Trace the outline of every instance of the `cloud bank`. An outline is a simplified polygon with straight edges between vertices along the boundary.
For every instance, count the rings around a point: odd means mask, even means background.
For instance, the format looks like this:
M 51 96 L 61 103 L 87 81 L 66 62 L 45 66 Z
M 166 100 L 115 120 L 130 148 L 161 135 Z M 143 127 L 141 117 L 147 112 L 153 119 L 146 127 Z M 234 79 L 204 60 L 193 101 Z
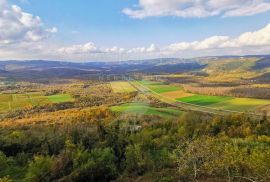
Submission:
M 109 48 L 101 48 L 97 46 L 92 42 L 80 45 L 73 45 L 59 48 L 56 53 L 73 57 L 74 56 L 86 56 L 102 54 L 103 56 L 107 54 L 109 58 L 109 56 L 120 54 L 125 55 L 128 57 L 152 57 L 181 55 L 185 56 L 185 53 L 189 53 L 196 56 L 200 53 L 205 54 L 209 53 L 218 55 L 219 54 L 247 54 L 266 53 L 263 51 L 270 51 L 270 23 L 262 29 L 252 32 L 246 32 L 236 37 L 222 36 L 216 36 L 208 37 L 203 40 L 194 41 L 190 42 L 178 42 L 159 48 L 155 44 L 151 44 L 150 46 L 127 49 L 115 47 Z
M 270 24 L 267 25 L 267 26 L 257 31 L 253 32 L 246 32 L 235 38 L 233 38 L 226 36 L 213 36 L 205 39 L 201 41 L 186 42 L 182 42 L 176 43 L 170 45 L 165 48 L 166 50 L 175 52 L 176 51 L 192 50 L 197 51 L 195 50 L 216 49 L 234 48 L 255 47 L 270 46 Z
M 194 18 L 194 17 L 198 18 L 214 16 L 232 17 L 233 16 L 249 16 L 265 12 L 270 10 L 270 2 L 267 0 L 139 0 L 138 4 L 131 8 L 127 8 L 123 9 L 123 13 L 133 18 L 141 19 L 143 18 L 150 17 L 173 16 L 187 18 Z

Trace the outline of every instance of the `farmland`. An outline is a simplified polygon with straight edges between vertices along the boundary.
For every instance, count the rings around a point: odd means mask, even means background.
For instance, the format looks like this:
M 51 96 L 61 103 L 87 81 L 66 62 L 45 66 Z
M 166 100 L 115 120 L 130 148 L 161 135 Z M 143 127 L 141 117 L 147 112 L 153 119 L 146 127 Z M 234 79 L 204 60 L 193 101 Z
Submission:
M 138 82 L 146 86 L 152 90 L 153 91 L 160 94 L 163 93 L 177 91 L 182 89 L 181 87 L 177 86 L 163 84 L 159 82 L 144 81 L 140 81 L 142 82 Z
M 0 112 L 4 112 L 13 110 L 20 109 L 27 107 L 37 106 L 52 103 L 54 103 L 69 102 L 74 100 L 68 95 L 66 94 L 61 94 L 46 96 L 43 94 L 39 92 L 32 92 L 34 93 L 16 94 L 0 94 Z
M 231 97 L 215 96 L 198 95 L 194 95 L 192 96 L 186 97 L 175 99 L 178 101 L 184 102 L 196 105 L 205 106 L 206 106 L 219 103 L 228 100 L 232 99 Z
M 110 82 L 111 87 L 114 93 L 120 93 L 127 92 L 125 93 L 132 92 L 136 91 L 136 89 L 131 85 L 127 82 L 121 81 L 117 81 L 119 82 Z
M 235 99 L 226 100 L 226 101 L 211 105 L 211 107 L 213 107 L 219 109 L 225 110 L 242 111 L 256 111 L 257 109 L 258 108 L 269 105 L 270 104 L 270 100 L 259 99 L 241 98 L 233 98 Z
M 174 91 L 162 93 L 161 95 L 168 98 L 173 99 L 177 99 L 185 97 L 193 96 L 195 94 L 185 92 L 184 90 L 177 90 L 179 91 Z
M 110 109 L 115 112 L 134 114 L 145 115 L 154 115 L 164 117 L 173 117 L 180 116 L 182 112 L 176 109 L 170 108 L 160 108 L 152 107 L 145 103 L 126 103 L 128 104 L 123 104 L 118 106 L 114 106 Z
M 71 95 L 65 94 L 59 94 L 57 95 L 52 95 L 47 97 L 50 101 L 54 103 L 69 102 L 74 101 L 74 99 L 69 96 Z
M 161 82 L 141 81 L 139 81 L 139 83 L 148 88 L 155 93 L 160 94 L 163 98 L 161 99 L 165 99 L 168 98 L 168 101 L 174 100 L 177 101 L 194 105 L 207 107 L 220 110 L 225 110 L 243 112 L 253 112 L 260 111 L 264 110 L 260 108 L 269 108 L 265 106 L 270 105 L 270 100 L 264 99 L 246 98 L 242 98 L 223 96 L 211 96 L 186 92 L 185 90 L 181 89 L 181 86 L 172 86 L 165 84 Z M 172 90 L 176 89 L 176 91 L 172 91 Z M 167 90 L 163 89 L 166 88 Z

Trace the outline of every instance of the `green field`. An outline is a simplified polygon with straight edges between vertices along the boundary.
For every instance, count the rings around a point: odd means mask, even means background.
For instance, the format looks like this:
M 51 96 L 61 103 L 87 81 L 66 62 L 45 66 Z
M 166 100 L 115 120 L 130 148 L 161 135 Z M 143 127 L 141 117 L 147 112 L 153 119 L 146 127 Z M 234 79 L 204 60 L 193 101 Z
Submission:
M 60 94 L 56 95 L 46 96 L 39 92 L 32 92 L 34 93 L 18 94 L 0 94 L 0 112 L 4 112 L 18 109 L 22 109 L 22 108 L 35 106 L 42 105 L 50 103 L 55 103 L 68 102 L 73 101 L 73 98 L 70 96 L 66 94 Z
M 59 95 L 54 95 L 48 96 L 48 98 L 51 102 L 55 103 L 70 102 L 74 101 L 74 100 L 70 95 L 66 94 L 61 94 Z
M 205 106 L 217 109 L 223 110 L 238 111 L 243 112 L 255 110 L 256 108 L 270 104 L 270 100 L 261 99 L 245 98 L 224 97 L 220 96 L 214 96 L 198 95 L 194 95 L 194 96 L 179 98 L 175 100 L 179 101 L 192 104 L 201 106 Z
M 216 104 L 210 106 L 219 109 L 225 110 L 242 111 L 251 111 L 257 109 L 257 108 L 263 106 L 268 105 L 270 104 L 270 100 L 259 99 L 243 98 L 236 98 L 229 100 Z
M 146 80 L 141 80 L 137 82 L 140 82 L 138 83 L 145 85 L 145 86 L 154 85 L 163 85 L 163 83 L 159 82 L 150 81 Z
M 182 111 L 170 108 L 157 108 L 146 105 L 148 104 L 140 103 L 126 103 L 128 104 L 124 104 L 117 106 L 115 106 L 111 107 L 111 110 L 115 112 L 128 113 L 138 114 L 143 115 L 155 115 L 163 117 L 175 117 L 181 115 Z
M 178 86 L 167 85 L 160 82 L 155 82 L 143 80 L 144 81 L 139 81 L 139 83 L 147 87 L 153 91 L 160 94 L 161 93 L 171 92 L 173 91 L 182 90 L 182 88 Z
M 110 82 L 111 87 L 114 93 L 124 93 L 135 92 L 136 90 L 130 83 L 123 81 L 118 81 L 116 82 Z
M 232 97 L 215 96 L 198 95 L 194 95 L 194 96 L 185 97 L 176 99 L 178 101 L 179 101 L 192 104 L 196 105 L 205 106 L 206 106 L 219 103 L 222 102 L 233 99 Z

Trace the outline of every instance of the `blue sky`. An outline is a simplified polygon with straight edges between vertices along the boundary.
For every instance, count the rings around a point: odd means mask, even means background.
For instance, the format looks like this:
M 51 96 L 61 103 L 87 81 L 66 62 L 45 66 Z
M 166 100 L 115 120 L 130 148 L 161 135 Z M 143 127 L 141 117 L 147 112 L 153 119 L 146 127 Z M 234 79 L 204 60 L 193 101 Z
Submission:
M 19 33 L 23 35 L 23 31 L 16 34 L 16 41 L 24 45 L 21 47 L 16 46 L 16 49 L 25 49 L 26 44 L 31 44 L 28 54 L 24 53 L 11 54 L 15 47 L 11 43 L 13 40 L 11 34 L 7 39 L 1 38 L 10 44 L 0 45 L 0 53 L 3 52 L 1 59 L 10 59 L 14 58 L 23 59 L 41 58 L 42 59 L 50 58 L 61 59 L 74 59 L 78 60 L 85 59 L 93 60 L 99 58 L 102 52 L 102 58 L 107 59 L 115 59 L 114 54 L 125 54 L 126 58 L 141 57 L 149 58 L 162 56 L 163 57 L 192 57 L 208 55 L 237 54 L 247 54 L 255 47 L 259 46 L 258 52 L 250 52 L 251 54 L 256 53 L 265 53 L 269 52 L 268 37 L 266 37 L 267 41 L 254 45 L 244 45 L 242 40 L 233 40 L 237 39 L 246 32 L 256 32 L 262 29 L 264 34 L 268 33 L 267 25 L 270 23 L 270 5 L 269 1 L 257 0 L 246 0 L 247 4 L 243 3 L 243 0 L 235 0 L 232 5 L 232 0 L 222 0 L 226 4 L 213 4 L 211 0 L 207 0 L 199 6 L 195 3 L 181 3 L 185 0 L 169 0 L 165 1 L 159 0 L 114 0 L 92 0 L 88 1 L 82 0 L 0 0 L 6 5 L 5 9 L 11 9 L 12 4 L 20 7 L 21 11 L 32 15 L 34 20 L 39 15 L 41 23 L 35 27 L 35 31 L 40 33 L 40 29 L 44 30 L 43 34 L 36 40 L 25 40 L 17 38 Z M 52 50 L 46 50 L 38 55 L 32 46 L 43 48 L 50 47 L 60 52 L 52 52 Z M 70 53 L 68 57 L 59 56 L 61 52 Z M 209 45 L 201 41 L 211 38 Z M 256 37 L 248 37 L 248 40 L 258 38 L 261 34 Z M 55 27 L 58 31 L 46 31 Z M 182 7 L 191 7 L 190 10 L 179 8 Z M 255 7 L 253 5 L 262 3 L 261 6 Z M 200 8 L 203 7 L 203 12 Z

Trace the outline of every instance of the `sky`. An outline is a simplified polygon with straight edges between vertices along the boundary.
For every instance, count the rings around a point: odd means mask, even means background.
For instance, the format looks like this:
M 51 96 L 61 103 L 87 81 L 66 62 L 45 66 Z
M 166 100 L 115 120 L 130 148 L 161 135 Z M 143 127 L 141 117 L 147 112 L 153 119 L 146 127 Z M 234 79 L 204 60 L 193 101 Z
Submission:
M 134 59 L 146 59 L 164 57 L 174 57 L 185 58 L 205 56 L 234 55 L 270 54 L 270 0 L 94 0 L 11 0 L 0 0 L 0 60 L 25 60 L 36 59 L 78 61 L 118 61 Z

